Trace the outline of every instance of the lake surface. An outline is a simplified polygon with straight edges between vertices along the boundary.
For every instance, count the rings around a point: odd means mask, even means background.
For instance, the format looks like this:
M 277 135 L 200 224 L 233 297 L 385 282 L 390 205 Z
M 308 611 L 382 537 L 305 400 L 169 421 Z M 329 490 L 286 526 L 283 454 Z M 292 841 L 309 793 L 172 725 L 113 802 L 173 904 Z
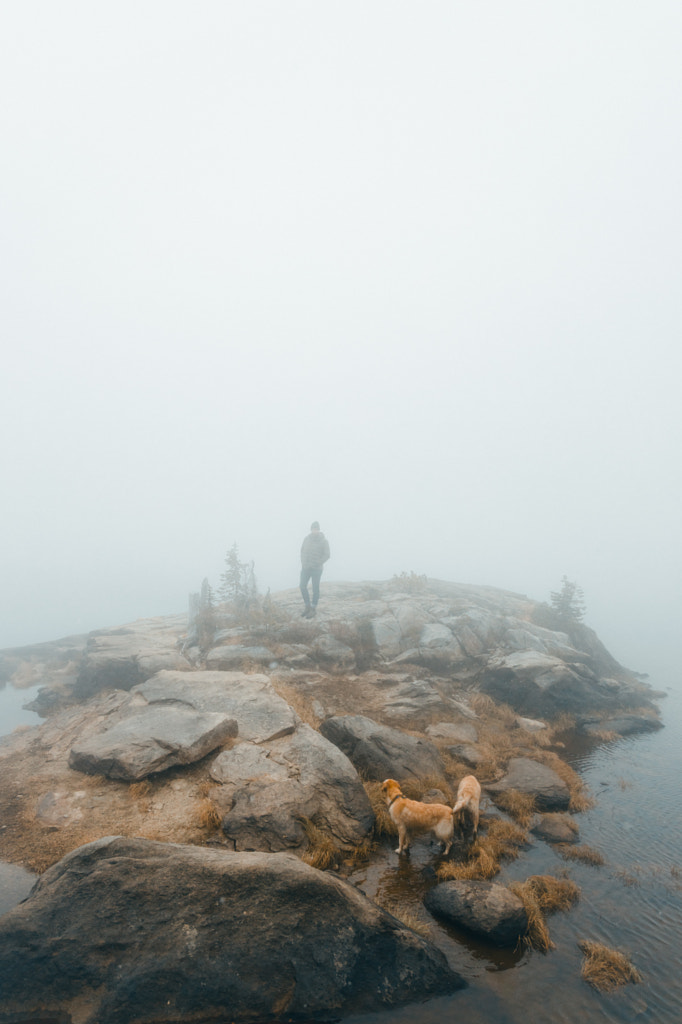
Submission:
M 551 848 L 538 840 L 497 878 L 504 883 L 537 874 L 566 872 L 581 888 L 581 900 L 571 911 L 554 915 L 547 921 L 556 948 L 545 955 L 535 952 L 499 953 L 432 923 L 432 937 L 470 985 L 463 993 L 394 1011 L 345 1019 L 344 1024 L 442 1024 L 443 1018 L 474 1024 L 590 1024 L 633 1022 L 640 1024 L 678 1024 L 682 1019 L 682 972 L 678 964 L 682 932 L 682 804 L 678 786 L 682 771 L 682 685 L 675 681 L 660 704 L 665 728 L 655 733 L 626 738 L 587 751 L 575 749 L 567 756 L 598 801 L 594 809 L 577 816 L 581 842 L 599 850 L 607 860 L 605 866 L 593 867 L 562 860 Z M 420 904 L 427 884 L 421 869 L 435 863 L 431 849 L 415 845 L 412 857 L 399 860 L 397 854 L 356 881 L 371 895 L 413 900 L 415 910 L 428 919 Z M 627 952 L 644 979 L 641 985 L 627 985 L 612 994 L 598 994 L 580 979 L 581 954 L 577 944 L 580 939 L 596 940 Z M 0 733 L 7 733 L 17 725 L 39 723 L 39 717 L 20 708 L 35 695 L 35 690 L 15 690 L 8 686 L 0 692 Z M 4 912 L 27 894 L 34 877 L 16 866 L 0 864 L 0 912 Z M 651 684 L 666 690 L 660 677 Z

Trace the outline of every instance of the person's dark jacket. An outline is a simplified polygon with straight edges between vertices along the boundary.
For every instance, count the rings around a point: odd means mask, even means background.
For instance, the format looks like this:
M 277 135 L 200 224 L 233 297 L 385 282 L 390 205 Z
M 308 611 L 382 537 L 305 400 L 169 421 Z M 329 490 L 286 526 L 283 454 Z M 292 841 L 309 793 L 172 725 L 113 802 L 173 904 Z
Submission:
M 323 565 L 330 557 L 330 550 L 328 542 L 324 534 L 320 531 L 313 531 L 305 537 L 301 549 L 301 563 L 303 569 L 322 569 Z

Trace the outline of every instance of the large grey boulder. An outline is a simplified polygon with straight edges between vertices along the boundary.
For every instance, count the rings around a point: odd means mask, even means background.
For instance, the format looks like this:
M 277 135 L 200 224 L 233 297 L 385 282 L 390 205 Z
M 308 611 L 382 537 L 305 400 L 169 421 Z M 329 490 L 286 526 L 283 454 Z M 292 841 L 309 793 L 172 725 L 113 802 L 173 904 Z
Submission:
M 364 716 L 358 715 L 333 716 L 321 723 L 320 732 L 346 754 L 359 773 L 369 779 L 380 780 L 391 777 L 401 782 L 411 779 L 424 779 L 430 776 L 444 776 L 445 767 L 437 747 L 428 740 L 415 737 L 398 729 L 381 725 Z
M 526 931 L 529 924 L 522 900 L 502 885 L 486 881 L 452 880 L 437 885 L 425 895 L 424 904 L 433 915 L 481 937 L 497 947 L 514 946 Z
M 237 1022 L 328 1019 L 353 1014 L 376 1012 L 425 998 L 451 993 L 464 985 L 440 951 L 340 879 L 308 867 L 292 855 L 246 854 L 109 836 L 73 851 L 42 875 L 28 899 L 0 919 L 0 1010 L 11 1019 L 70 1019 L 85 1024 L 141 1024 L 153 1020 L 226 1020 Z
M 199 671 L 188 674 L 179 672 L 165 671 L 157 674 L 145 683 L 134 688 L 133 694 L 138 695 L 148 703 L 172 703 L 203 712 L 216 712 L 233 718 L 238 722 L 239 738 L 261 743 L 293 732 L 299 721 L 295 712 L 276 692 L 268 676 L 258 673 Z
M 222 829 L 237 850 L 261 850 L 274 852 L 296 848 L 306 844 L 306 834 L 301 819 L 308 819 L 332 839 L 339 848 L 352 849 L 368 836 L 375 821 L 368 797 L 352 764 L 340 750 L 309 726 L 302 723 L 293 734 L 265 744 L 241 743 L 217 756 L 210 769 L 211 778 L 222 784 L 211 791 L 211 797 L 223 814 Z
M 568 809 L 570 798 L 570 792 L 561 777 L 552 769 L 529 758 L 513 758 L 509 762 L 505 776 L 499 782 L 488 784 L 485 788 L 494 800 L 497 795 L 513 790 L 535 797 L 537 808 L 542 811 L 564 811 Z
M 237 734 L 237 721 L 224 714 L 211 712 L 203 713 L 180 707 L 159 705 L 132 709 L 128 716 L 101 731 L 93 733 L 74 743 L 69 756 L 69 767 L 91 774 L 99 774 L 114 778 L 136 781 L 179 764 L 187 765 L 199 760 Z

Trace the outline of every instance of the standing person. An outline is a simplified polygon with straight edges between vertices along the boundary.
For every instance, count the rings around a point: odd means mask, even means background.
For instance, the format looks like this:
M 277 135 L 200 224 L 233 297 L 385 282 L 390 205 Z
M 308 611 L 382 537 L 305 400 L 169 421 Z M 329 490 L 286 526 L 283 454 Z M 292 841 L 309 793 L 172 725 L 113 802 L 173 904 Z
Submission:
M 303 616 L 307 618 L 313 617 L 319 600 L 319 586 L 324 564 L 330 558 L 330 548 L 325 535 L 321 532 L 319 522 L 315 521 L 311 524 L 311 532 L 304 538 L 301 549 L 301 562 L 300 589 L 305 605 Z M 312 603 L 309 595 L 308 583 L 312 579 Z

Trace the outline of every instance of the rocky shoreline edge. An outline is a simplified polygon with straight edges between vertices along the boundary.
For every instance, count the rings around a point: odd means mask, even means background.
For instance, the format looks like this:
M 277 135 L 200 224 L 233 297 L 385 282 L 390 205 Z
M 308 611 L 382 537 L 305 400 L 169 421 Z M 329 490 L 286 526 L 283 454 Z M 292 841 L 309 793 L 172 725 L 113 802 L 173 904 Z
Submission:
M 475 772 L 486 793 L 480 840 L 473 846 L 461 835 L 446 859 L 433 850 L 433 877 L 423 904 L 433 918 L 499 945 L 544 941 L 530 918 L 540 882 L 517 894 L 493 881 L 501 863 L 535 840 L 580 852 L 576 815 L 591 799 L 561 756 L 562 736 L 578 732 L 597 741 L 660 726 L 654 694 L 641 677 L 619 665 L 590 629 L 577 622 L 559 622 L 549 606 L 496 588 L 468 586 L 404 575 L 381 583 L 327 584 L 315 620 L 301 620 L 298 591 L 286 591 L 249 608 L 153 619 L 33 647 L 0 652 L 0 671 L 16 685 L 42 685 L 34 706 L 47 718 L 39 727 L 14 732 L 0 743 L 0 858 L 42 873 L 29 898 L 0 920 L 0 1022 L 39 1012 L 61 1013 L 75 1021 L 208 1020 L 223 1012 L 233 1021 L 337 1018 L 452 992 L 464 984 L 442 953 L 397 906 L 381 908 L 358 888 L 358 866 L 389 855 L 392 828 L 378 793 L 382 778 L 398 778 L 408 796 L 451 803 L 461 776 Z

